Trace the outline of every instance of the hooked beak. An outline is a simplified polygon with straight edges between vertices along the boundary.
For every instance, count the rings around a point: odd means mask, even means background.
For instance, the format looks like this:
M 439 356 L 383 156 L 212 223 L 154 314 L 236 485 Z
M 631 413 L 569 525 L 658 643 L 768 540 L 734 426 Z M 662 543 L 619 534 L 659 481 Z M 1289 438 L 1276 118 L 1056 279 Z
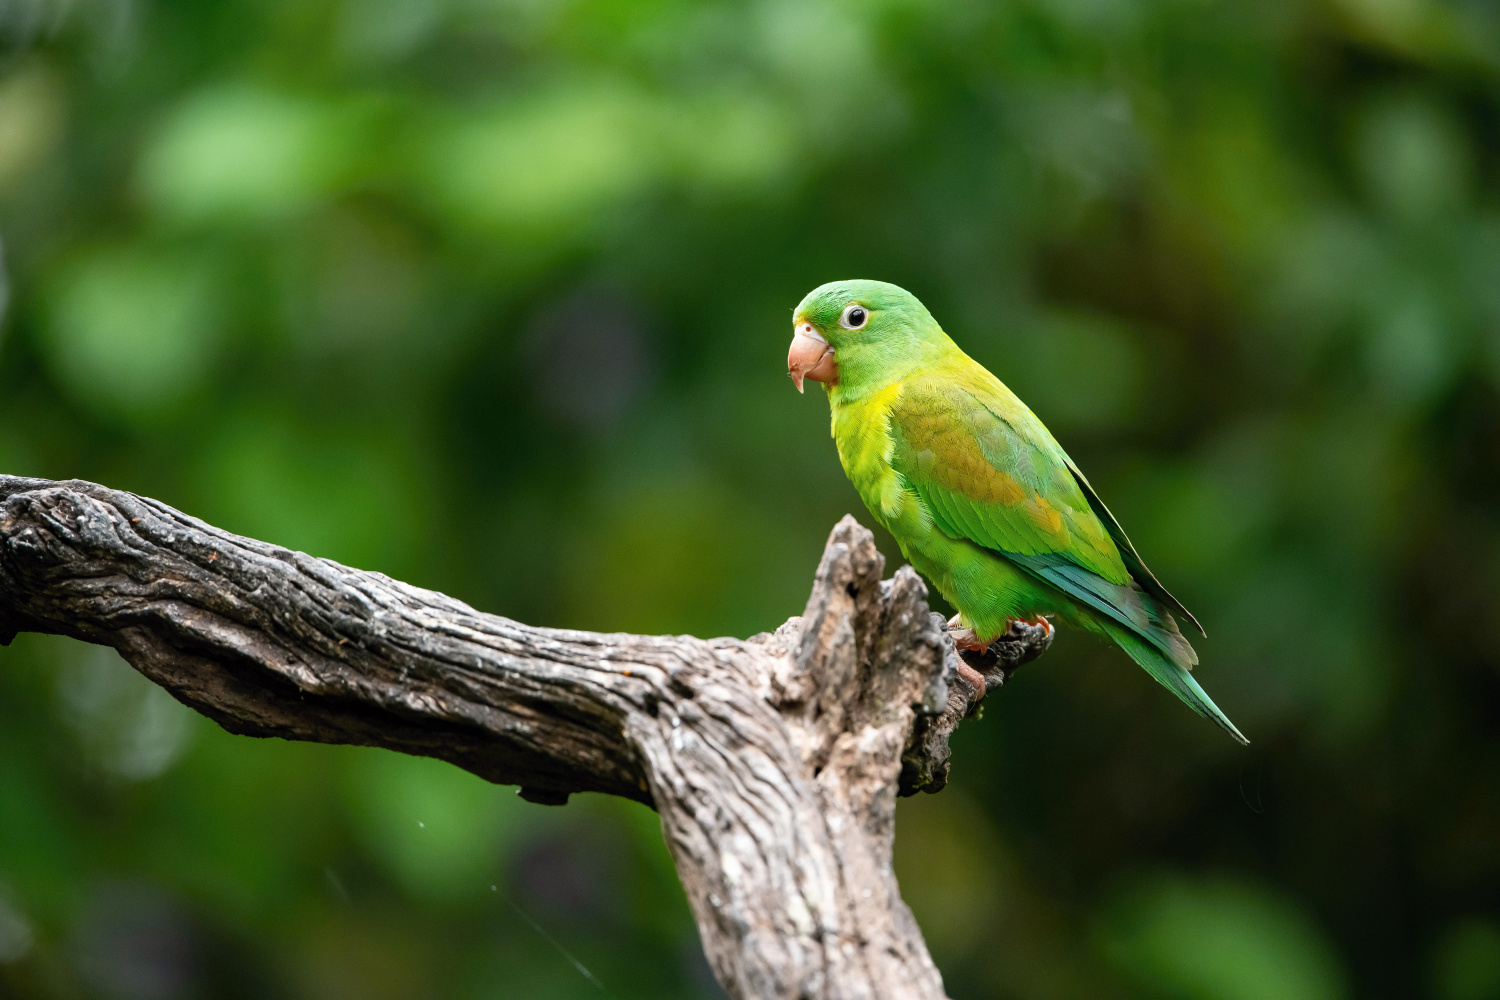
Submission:
M 836 383 L 838 375 L 834 349 L 811 323 L 804 321 L 796 325 L 793 339 L 788 354 L 788 373 L 800 394 L 804 390 L 804 378 L 827 383 Z

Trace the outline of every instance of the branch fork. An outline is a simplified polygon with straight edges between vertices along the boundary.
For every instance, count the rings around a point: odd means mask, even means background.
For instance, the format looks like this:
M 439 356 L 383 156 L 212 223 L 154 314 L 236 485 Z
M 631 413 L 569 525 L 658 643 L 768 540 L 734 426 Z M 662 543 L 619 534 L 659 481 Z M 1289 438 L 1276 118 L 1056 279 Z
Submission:
M 137 670 L 235 734 L 377 746 L 446 760 L 543 804 L 561 804 L 575 791 L 597 791 L 642 801 L 656 808 L 716 976 L 736 998 L 941 998 L 943 985 L 890 868 L 897 795 L 942 789 L 950 772 L 949 736 L 977 702 L 940 616 L 928 610 L 926 586 L 909 566 L 882 581 L 884 562 L 869 531 L 847 516 L 831 531 L 804 614 L 751 639 L 640 636 L 538 628 L 480 612 L 444 595 L 215 528 L 158 502 L 93 484 L 0 476 L 0 645 L 22 631 L 53 633 L 115 647 Z M 1022 623 L 980 656 L 963 654 L 991 688 L 1049 645 L 1050 631 Z

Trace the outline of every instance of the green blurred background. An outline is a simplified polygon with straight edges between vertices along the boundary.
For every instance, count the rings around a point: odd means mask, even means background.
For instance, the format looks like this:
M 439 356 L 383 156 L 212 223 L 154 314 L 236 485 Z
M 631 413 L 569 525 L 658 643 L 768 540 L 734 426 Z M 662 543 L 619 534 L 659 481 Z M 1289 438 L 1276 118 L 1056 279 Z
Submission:
M 798 398 L 782 374 L 792 305 L 826 279 L 878 276 L 915 290 L 965 348 L 1023 395 L 1092 477 L 1153 567 L 1208 626 L 1200 678 L 1254 742 L 1243 751 L 1103 646 L 1066 634 L 960 731 L 950 789 L 901 804 L 898 874 L 954 997 L 1496 1000 L 1500 986 L 1500 7 L 1480 0 L 639 0 L 3 0 L 0 10 L 0 222 L 8 307 L 0 337 L 0 472 L 93 480 L 153 496 L 224 527 L 409 580 L 532 624 L 748 636 L 800 611 L 828 528 L 847 511 L 869 520 L 838 467 L 819 392 Z M 0 995 L 12 999 L 717 997 L 651 812 L 591 795 L 548 810 L 447 766 L 390 753 L 229 737 L 148 685 L 107 649 L 27 635 L 0 653 Z

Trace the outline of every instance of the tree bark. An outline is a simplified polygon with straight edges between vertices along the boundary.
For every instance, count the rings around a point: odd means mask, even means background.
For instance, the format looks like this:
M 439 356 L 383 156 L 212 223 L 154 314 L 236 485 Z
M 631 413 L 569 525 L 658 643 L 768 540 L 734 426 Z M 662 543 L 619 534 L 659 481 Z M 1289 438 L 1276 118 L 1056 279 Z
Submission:
M 882 582 L 883 561 L 869 532 L 847 515 L 831 532 L 804 614 L 750 640 L 604 634 L 526 626 L 386 577 L 219 530 L 158 502 L 93 484 L 0 477 L 0 645 L 22 630 L 58 634 L 115 647 L 140 672 L 234 734 L 377 746 L 447 760 L 493 782 L 516 785 L 529 801 L 561 805 L 574 791 L 598 791 L 638 800 L 656 808 L 715 974 L 735 998 L 940 998 L 943 985 L 890 868 L 896 796 L 942 789 L 948 774 L 948 736 L 976 703 L 940 617 L 927 609 L 925 584 L 908 566 Z M 1048 645 L 1044 629 L 1019 625 L 975 665 L 992 687 Z

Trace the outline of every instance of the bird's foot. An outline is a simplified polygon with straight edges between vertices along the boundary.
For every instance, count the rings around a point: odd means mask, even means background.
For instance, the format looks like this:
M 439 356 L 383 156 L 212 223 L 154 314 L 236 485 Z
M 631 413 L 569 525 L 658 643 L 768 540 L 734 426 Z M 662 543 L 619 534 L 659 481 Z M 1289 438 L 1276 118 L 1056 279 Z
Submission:
M 971 708 L 977 708 L 988 688 L 987 676 L 996 683 L 1002 683 L 1022 663 L 1033 658 L 1050 644 L 1056 629 L 1046 615 L 1037 614 L 1034 619 L 1011 619 L 1007 621 L 1006 631 L 988 643 L 980 638 L 973 628 L 965 624 L 959 614 L 948 620 L 947 629 L 959 654 L 958 675 L 966 681 L 974 691 Z M 1036 629 L 1044 630 L 1040 642 L 1034 638 Z
M 951 631 L 956 648 L 961 651 L 966 650 L 982 653 L 987 652 L 989 644 L 980 640 L 972 629 L 966 628 Z
M 1019 619 L 1011 620 L 1007 622 L 1007 632 L 1009 632 L 1012 624 L 1020 624 L 1035 628 L 1039 627 L 1044 629 L 1046 634 L 1046 639 L 1050 641 L 1055 631 L 1055 627 L 1051 623 L 1047 616 L 1042 614 L 1037 614 L 1035 620 Z
M 976 705 L 985 697 L 987 686 L 984 676 L 979 670 L 969 664 L 962 655 L 964 651 L 976 652 L 982 656 L 987 653 L 989 644 L 980 640 L 973 629 L 963 624 L 960 615 L 955 615 L 947 623 L 948 630 L 954 641 L 956 649 L 960 652 L 957 673 L 974 691 L 972 704 Z
M 955 615 L 947 622 L 947 627 L 954 640 L 956 648 L 960 650 L 970 650 L 982 653 L 987 650 L 989 644 L 980 640 L 973 629 L 962 624 L 961 616 Z

